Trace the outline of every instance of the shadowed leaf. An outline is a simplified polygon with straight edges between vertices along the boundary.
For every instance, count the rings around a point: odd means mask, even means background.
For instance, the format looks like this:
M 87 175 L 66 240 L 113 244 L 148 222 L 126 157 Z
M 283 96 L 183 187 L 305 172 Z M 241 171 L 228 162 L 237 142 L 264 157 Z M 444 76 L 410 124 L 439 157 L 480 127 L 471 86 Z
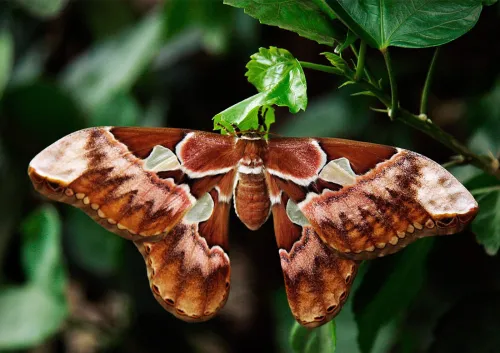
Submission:
M 132 86 L 157 54 L 161 46 L 164 32 L 164 17 L 159 13 L 155 13 L 145 18 L 137 25 L 125 30 L 93 47 L 86 53 L 82 55 L 65 69 L 61 76 L 61 84 L 72 93 L 85 110 L 92 112 L 100 104 L 119 92 L 127 92 Z
M 288 1 L 276 0 L 272 0 L 264 2 L 253 0 L 224 0 L 225 4 L 244 9 L 247 14 L 259 20 L 260 23 L 275 26 L 292 31 L 306 38 L 316 41 L 321 44 L 333 45 L 334 41 L 343 41 L 345 37 L 344 29 L 339 26 L 335 25 L 333 21 L 327 16 L 315 2 L 310 0 L 292 0 Z
M 336 330 L 335 321 L 333 320 L 328 323 L 318 328 L 313 329 L 309 329 L 301 326 L 297 323 L 295 323 L 290 335 L 290 343 L 294 353 L 336 353 Z
M 375 271 L 376 267 L 370 266 L 361 285 L 356 292 L 354 299 L 354 306 L 355 316 L 359 331 L 358 340 L 361 352 L 366 353 L 371 352 L 380 329 L 401 315 L 408 307 L 415 298 L 424 282 L 426 270 L 426 264 L 425 260 L 433 244 L 433 238 L 421 239 L 404 251 L 384 261 L 391 261 L 392 271 L 385 280 L 381 280 Z
M 95 223 L 92 219 L 82 212 L 73 208 L 68 208 L 67 228 L 69 248 L 69 254 L 81 267 L 90 272 L 99 276 L 108 276 L 116 272 L 119 268 L 121 262 L 124 240 L 109 232 L 102 227 Z
M 10 32 L 6 30 L 0 31 L 0 97 L 1 99 L 5 86 L 6 86 L 10 76 L 13 63 L 14 49 L 14 44 Z
M 22 226 L 23 239 L 22 256 L 23 266 L 28 282 L 43 288 L 53 295 L 62 295 L 66 284 L 66 276 L 62 257 L 61 236 L 61 222 L 58 213 L 52 205 L 47 205 L 31 214 L 24 222 Z
M 58 331 L 63 321 L 67 314 L 66 304 L 52 296 L 39 286 L 33 285 L 29 285 L 21 287 L 4 287 L 0 293 L 0 339 L 0 349 L 21 349 L 31 347 L 41 343 L 54 333 Z
M 22 262 L 28 283 L 23 286 L 4 286 L 0 292 L 0 349 L 23 349 L 39 344 L 58 331 L 68 313 L 67 303 L 64 294 L 67 281 L 64 265 L 62 260 L 61 237 L 61 225 L 59 217 L 53 206 L 44 206 L 31 214 L 22 224 Z
M 64 7 L 69 0 L 16 0 L 17 3 L 30 13 L 35 16 L 44 19 L 50 18 L 56 16 Z

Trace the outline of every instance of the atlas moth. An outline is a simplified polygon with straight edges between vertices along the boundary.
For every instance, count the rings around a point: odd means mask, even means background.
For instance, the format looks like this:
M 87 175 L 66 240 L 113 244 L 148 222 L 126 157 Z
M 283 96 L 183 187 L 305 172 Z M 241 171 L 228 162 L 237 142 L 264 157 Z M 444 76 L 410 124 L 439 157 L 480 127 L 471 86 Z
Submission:
M 41 152 L 31 161 L 28 172 L 36 190 L 51 199 L 77 206 L 108 230 L 134 242 L 145 260 L 151 289 L 156 299 L 167 311 L 186 321 L 204 321 L 214 316 L 226 302 L 230 286 L 230 261 L 228 255 L 229 213 L 233 203 L 238 218 L 251 230 L 257 230 L 272 216 L 289 305 L 296 320 L 305 327 L 315 327 L 330 321 L 345 303 L 360 261 L 392 254 L 419 238 L 460 232 L 475 216 L 479 208 L 471 194 L 445 169 L 428 158 L 407 150 L 369 143 L 330 138 L 266 138 L 254 131 L 229 135 L 169 128 L 98 127 L 81 130 L 64 137 Z

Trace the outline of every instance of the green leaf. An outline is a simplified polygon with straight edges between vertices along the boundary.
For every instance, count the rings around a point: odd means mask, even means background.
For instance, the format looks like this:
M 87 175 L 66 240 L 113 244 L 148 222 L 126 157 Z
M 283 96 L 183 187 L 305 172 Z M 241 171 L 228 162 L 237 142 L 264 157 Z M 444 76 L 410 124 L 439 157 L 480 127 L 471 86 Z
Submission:
M 164 17 L 159 13 L 155 13 L 145 18 L 138 24 L 109 38 L 93 47 L 71 64 L 66 67 L 61 77 L 62 85 L 71 92 L 85 110 L 92 112 L 98 106 L 120 92 L 127 92 L 151 62 L 161 47 L 164 29 Z
M 69 255 L 79 266 L 88 271 L 99 276 L 108 276 L 116 272 L 119 268 L 121 263 L 124 240 L 121 238 L 106 230 L 81 211 L 73 208 L 68 208 L 67 227 Z
M 0 31 L 0 98 L 1 98 L 5 87 L 7 85 L 12 68 L 14 56 L 14 44 L 10 32 L 6 30 Z
M 471 191 L 479 205 L 480 211 L 472 224 L 472 231 L 477 235 L 477 240 L 484 248 L 487 254 L 493 256 L 497 254 L 500 247 L 500 185 L 496 185 L 488 187 L 472 189 Z
M 347 62 L 342 58 L 338 55 L 333 53 L 327 52 L 320 53 L 325 56 L 332 66 L 338 69 L 341 73 L 341 74 L 345 75 L 350 78 L 354 77 L 354 73 L 350 68 Z
M 349 30 L 347 34 L 347 36 L 344 42 L 336 46 L 335 50 L 335 53 L 340 54 L 348 47 L 354 43 L 358 38 L 355 33 Z
M 405 251 L 385 260 L 391 262 L 389 267 L 393 269 L 385 281 L 379 277 L 379 273 L 373 270 L 377 269 L 372 264 L 365 275 L 363 282 L 356 292 L 354 299 L 355 316 L 359 331 L 358 340 L 360 348 L 363 353 L 371 352 L 378 334 L 379 330 L 401 315 L 413 301 L 424 283 L 426 271 L 426 264 L 425 260 L 433 244 L 433 238 L 425 238 L 408 247 Z M 379 287 L 378 292 L 375 287 Z
M 259 20 L 260 23 L 275 26 L 292 31 L 306 38 L 316 41 L 321 44 L 333 45 L 334 41 L 343 42 L 346 36 L 345 31 L 342 27 L 332 21 L 332 18 L 325 14 L 315 1 L 307 0 L 291 0 L 287 1 L 277 0 L 268 0 L 264 2 L 256 0 L 224 0 L 225 4 L 244 9 L 245 13 Z
M 37 345 L 58 331 L 69 312 L 64 294 L 67 281 L 62 257 L 61 238 L 61 224 L 58 214 L 53 206 L 47 205 L 33 212 L 22 224 L 22 261 L 28 284 L 24 286 L 17 286 L 3 287 L 0 292 L 0 349 L 22 349 Z
M 265 93 L 259 93 L 242 101 L 228 108 L 214 116 L 214 130 L 220 130 L 224 133 L 229 132 L 234 132 L 234 126 L 237 126 L 241 131 L 254 130 L 259 127 L 259 122 L 258 113 L 261 107 L 267 106 L 268 107 L 276 102 L 276 98 L 268 98 Z M 272 109 L 266 111 L 273 116 L 267 117 L 267 113 L 264 120 L 269 122 L 269 126 L 274 118 L 274 110 Z
M 113 96 L 108 100 L 103 102 L 96 106 L 93 113 L 90 118 L 91 125 L 96 126 L 133 126 L 138 124 L 139 116 L 142 114 L 139 106 L 132 95 L 123 92 L 119 92 Z
M 359 91 L 361 92 L 356 92 L 350 95 L 353 96 L 364 96 L 377 97 L 370 91 Z
M 24 85 L 32 83 L 38 79 L 42 75 L 46 61 L 50 53 L 47 47 L 42 43 L 37 42 L 28 49 L 17 61 L 13 69 L 9 83 L 9 87 Z
M 255 129 L 259 127 L 259 115 L 263 112 L 260 107 L 268 106 L 263 117 L 268 130 L 269 126 L 274 120 L 274 111 L 268 108 L 272 105 L 287 106 L 292 113 L 297 113 L 300 109 L 305 110 L 307 103 L 307 86 L 304 73 L 300 64 L 287 50 L 272 47 L 268 49 L 260 48 L 258 53 L 251 56 L 251 60 L 247 65 L 247 78 L 256 87 L 259 93 L 238 103 L 218 114 L 214 118 L 214 129 L 232 131 L 232 125 L 238 126 L 242 130 Z
M 466 33 L 476 24 L 482 9 L 482 0 L 458 0 L 454 1 L 432 0 L 415 0 L 411 1 L 389 0 L 361 0 L 357 1 L 345 0 L 329 0 L 328 2 L 337 16 L 355 33 L 373 47 L 381 49 L 393 46 L 412 48 L 420 48 L 438 46 L 454 40 Z
M 356 84 L 357 82 L 355 81 L 350 80 L 346 81 L 343 83 L 338 87 L 339 89 L 345 87 L 349 85 Z
M 36 285 L 28 285 L 21 287 L 3 287 L 0 293 L 0 349 L 25 349 L 39 344 L 59 330 L 68 312 L 65 302 L 58 299 L 48 293 L 42 288 Z
M 287 106 L 292 113 L 297 113 L 300 109 L 305 110 L 307 105 L 307 86 L 304 72 L 298 60 L 287 50 L 274 47 L 267 48 L 260 48 L 258 53 L 253 54 L 250 62 L 246 65 L 247 69 L 246 75 L 249 82 L 255 86 L 259 92 L 265 92 L 269 98 L 276 98 L 275 104 L 279 106 Z
M 500 185 L 498 185 L 496 189 L 492 189 L 489 191 L 476 196 L 476 199 L 479 205 L 481 211 L 472 224 L 472 231 L 476 234 L 478 242 L 483 245 L 487 254 L 493 256 L 497 254 L 500 247 Z M 476 194 L 481 189 L 475 190 Z
M 23 241 L 22 250 L 22 262 L 27 279 L 30 284 L 38 286 L 54 296 L 59 296 L 63 294 L 66 284 L 66 276 L 62 257 L 61 234 L 61 222 L 58 213 L 52 205 L 47 205 L 32 213 L 22 224 Z
M 68 0 L 16 0 L 18 4 L 33 15 L 45 19 L 50 18 L 55 16 L 63 9 L 66 4 Z
M 328 323 L 318 328 L 310 329 L 303 327 L 296 322 L 290 333 L 290 344 L 294 353 L 335 353 L 336 349 L 336 330 L 335 321 L 333 320 Z

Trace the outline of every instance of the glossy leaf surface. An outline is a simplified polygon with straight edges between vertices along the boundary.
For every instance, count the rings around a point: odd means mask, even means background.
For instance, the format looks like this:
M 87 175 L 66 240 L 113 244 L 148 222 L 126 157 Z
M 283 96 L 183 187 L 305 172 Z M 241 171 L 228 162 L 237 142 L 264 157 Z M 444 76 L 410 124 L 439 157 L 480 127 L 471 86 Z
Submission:
M 482 0 L 463 0 L 455 1 L 425 0 L 404 1 L 392 0 L 362 0 L 358 1 L 344 0 L 329 0 L 328 2 L 339 18 L 355 33 L 373 47 L 381 49 L 393 46 L 412 48 L 421 48 L 441 45 L 454 40 L 466 33 L 475 25 L 481 12 Z
M 305 110 L 307 105 L 307 86 L 304 73 L 300 64 L 288 50 L 273 47 L 268 48 L 260 48 L 259 52 L 252 55 L 251 60 L 247 65 L 247 78 L 256 87 L 259 93 L 240 102 L 226 109 L 214 117 L 214 128 L 219 130 L 221 125 L 231 132 L 231 125 L 236 125 L 242 130 L 259 127 L 259 119 L 260 107 L 276 105 L 288 107 L 291 113 L 296 113 L 300 110 Z M 274 112 L 271 117 L 272 110 L 267 109 L 264 118 L 268 127 L 274 120 Z

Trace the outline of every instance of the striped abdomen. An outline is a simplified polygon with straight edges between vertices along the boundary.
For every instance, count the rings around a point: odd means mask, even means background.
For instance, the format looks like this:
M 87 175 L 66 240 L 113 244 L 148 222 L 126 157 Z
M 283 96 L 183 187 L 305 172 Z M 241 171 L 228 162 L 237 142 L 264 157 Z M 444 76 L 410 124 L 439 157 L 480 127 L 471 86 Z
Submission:
M 270 213 L 270 201 L 263 173 L 255 174 L 251 174 L 239 173 L 238 183 L 235 192 L 235 207 L 237 214 L 242 222 L 251 230 L 257 230 L 266 221 Z

